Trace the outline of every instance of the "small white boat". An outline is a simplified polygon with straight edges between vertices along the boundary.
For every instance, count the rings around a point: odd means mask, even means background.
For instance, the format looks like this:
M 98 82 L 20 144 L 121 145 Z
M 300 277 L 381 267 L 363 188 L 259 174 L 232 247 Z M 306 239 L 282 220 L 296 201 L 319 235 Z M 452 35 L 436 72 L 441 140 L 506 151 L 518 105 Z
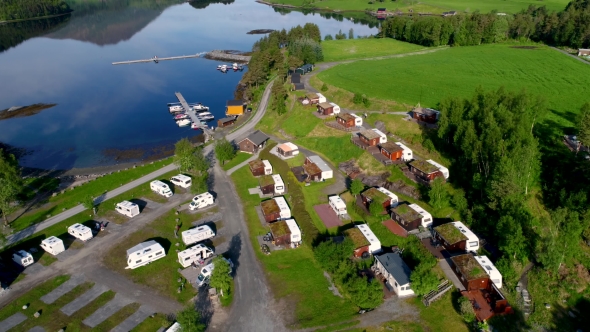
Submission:
M 205 106 L 200 103 L 196 103 L 196 104 L 191 105 L 193 110 L 197 112 L 202 112 L 210 110 L 208 106 Z
M 205 120 L 205 121 L 214 119 L 215 118 L 214 115 L 209 112 L 202 112 L 195 115 L 201 120 Z
M 238 70 L 238 64 L 237 63 L 233 63 L 232 67 L 234 71 L 237 70 Z
M 176 121 L 176 122 L 179 127 L 184 127 L 188 126 L 192 124 L 192 121 L 188 119 L 183 119 Z
M 175 120 L 188 119 L 190 118 L 190 116 L 184 113 L 180 113 L 182 114 L 178 114 L 174 116 L 174 118 Z
M 170 105 L 169 108 L 170 113 L 183 111 L 183 107 L 180 105 Z
M 192 123 L 191 128 L 195 130 L 197 130 L 201 129 L 201 126 L 200 125 L 196 123 Z

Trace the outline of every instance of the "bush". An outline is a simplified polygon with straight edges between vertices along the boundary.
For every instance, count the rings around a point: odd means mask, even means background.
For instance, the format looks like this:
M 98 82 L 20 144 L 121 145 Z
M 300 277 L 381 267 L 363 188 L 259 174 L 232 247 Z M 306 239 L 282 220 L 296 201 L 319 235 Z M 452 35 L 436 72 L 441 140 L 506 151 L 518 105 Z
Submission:
M 335 39 L 331 36 L 333 35 L 327 34 L 324 39 L 324 40 L 328 41 L 326 40 L 332 40 Z
M 467 297 L 461 296 L 458 301 L 459 305 L 460 313 L 464 320 L 468 323 L 472 323 L 474 322 L 476 318 L 474 313 L 472 304 L 471 303 Z
M 341 261 L 347 260 L 353 250 L 353 242 L 348 238 L 341 243 L 336 243 L 331 240 L 324 241 L 314 248 L 313 252 L 316 259 L 322 268 L 331 273 L 335 273 L 338 268 Z
M 363 102 L 363 98 L 361 94 L 359 93 L 355 93 L 353 97 L 352 102 L 355 104 L 361 104 Z
M 326 92 L 324 91 L 328 91 L 328 87 L 326 83 L 323 83 L 322 88 L 321 86 L 321 91 Z
M 363 103 L 365 107 L 370 107 L 371 103 L 369 99 L 368 99 L 366 95 L 363 94 L 362 97 L 362 103 Z

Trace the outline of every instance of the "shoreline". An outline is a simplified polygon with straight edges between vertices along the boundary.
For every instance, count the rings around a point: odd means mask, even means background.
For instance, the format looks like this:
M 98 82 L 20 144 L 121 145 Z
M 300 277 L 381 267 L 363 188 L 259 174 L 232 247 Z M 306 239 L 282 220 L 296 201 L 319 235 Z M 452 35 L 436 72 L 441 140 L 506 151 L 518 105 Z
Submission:
M 5 21 L 0 21 L 0 25 L 13 23 L 17 23 L 19 22 L 36 20 L 52 18 L 58 17 L 70 14 L 74 11 L 72 10 L 69 11 L 65 13 L 51 15 L 39 17 L 30 18 L 13 20 Z

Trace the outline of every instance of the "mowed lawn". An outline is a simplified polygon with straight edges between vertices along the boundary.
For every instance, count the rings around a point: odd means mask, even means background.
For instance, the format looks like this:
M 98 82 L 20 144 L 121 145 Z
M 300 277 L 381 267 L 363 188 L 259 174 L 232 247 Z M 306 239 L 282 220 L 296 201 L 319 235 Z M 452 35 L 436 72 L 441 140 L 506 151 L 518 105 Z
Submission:
M 454 96 L 465 98 L 472 96 L 476 88 L 480 86 L 487 90 L 496 89 L 503 86 L 510 91 L 520 91 L 524 89 L 546 99 L 548 107 L 555 112 L 548 112 L 548 117 L 563 125 L 571 125 L 573 114 L 579 112 L 581 105 L 590 100 L 590 86 L 588 78 L 590 74 L 590 65 L 578 61 L 546 46 L 535 46 L 534 50 L 511 45 L 483 45 L 470 47 L 456 47 L 428 54 L 381 60 L 356 62 L 337 66 L 319 74 L 319 78 L 326 83 L 354 92 L 363 93 L 370 97 L 393 100 L 413 105 L 421 101 L 422 106 L 435 107 L 441 99 Z
M 420 45 L 403 42 L 389 38 L 372 38 L 370 39 L 336 40 L 324 41 L 321 43 L 324 56 L 324 61 L 329 62 L 340 61 L 350 59 L 366 58 L 414 52 L 426 48 Z

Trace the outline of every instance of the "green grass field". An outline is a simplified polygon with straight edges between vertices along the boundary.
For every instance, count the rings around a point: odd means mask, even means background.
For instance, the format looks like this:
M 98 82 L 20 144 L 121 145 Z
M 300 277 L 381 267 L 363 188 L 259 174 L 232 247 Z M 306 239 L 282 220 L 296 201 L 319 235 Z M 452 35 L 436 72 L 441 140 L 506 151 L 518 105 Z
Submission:
M 247 153 L 241 152 L 237 152 L 236 156 L 231 160 L 225 163 L 222 167 L 222 169 L 226 171 L 239 164 L 245 161 L 249 158 L 253 156 L 252 155 Z
M 547 117 L 563 125 L 569 125 L 584 102 L 590 101 L 590 86 L 587 78 L 590 74 L 590 66 L 544 46 L 538 45 L 533 49 L 519 48 L 515 45 L 502 44 L 452 48 L 429 54 L 374 61 L 362 61 L 337 66 L 317 75 L 321 80 L 350 91 L 365 94 L 370 97 L 392 100 L 414 105 L 421 101 L 423 106 L 435 107 L 441 99 L 453 96 L 469 98 L 478 86 L 488 89 L 496 89 L 502 86 L 511 91 L 520 91 L 525 88 L 528 92 L 545 97 L 550 111 Z
M 389 38 L 376 39 L 375 37 L 370 39 L 337 40 L 325 41 L 321 43 L 325 62 L 331 62 L 351 59 L 366 58 L 390 55 L 413 52 L 426 48 L 422 46 L 399 41 Z

